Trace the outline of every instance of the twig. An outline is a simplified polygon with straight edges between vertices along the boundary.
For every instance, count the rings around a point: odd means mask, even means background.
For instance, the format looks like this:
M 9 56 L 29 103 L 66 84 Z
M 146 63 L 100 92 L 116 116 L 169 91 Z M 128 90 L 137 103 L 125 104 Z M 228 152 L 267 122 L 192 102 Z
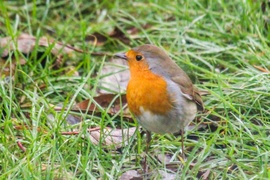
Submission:
M 26 152 L 26 148 L 24 147 L 20 141 L 17 141 L 17 144 L 22 151 L 25 152 Z

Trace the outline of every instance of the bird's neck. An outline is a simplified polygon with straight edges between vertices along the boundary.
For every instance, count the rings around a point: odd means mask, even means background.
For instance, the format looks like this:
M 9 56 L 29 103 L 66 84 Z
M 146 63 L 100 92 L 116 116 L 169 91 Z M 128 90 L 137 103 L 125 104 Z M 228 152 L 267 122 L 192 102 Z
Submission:
M 136 69 L 130 68 L 130 78 L 133 79 L 142 79 L 147 80 L 147 79 L 149 80 L 157 78 L 157 75 L 152 72 L 151 71 L 151 70 L 145 68 L 143 69 L 138 69 L 140 70 Z

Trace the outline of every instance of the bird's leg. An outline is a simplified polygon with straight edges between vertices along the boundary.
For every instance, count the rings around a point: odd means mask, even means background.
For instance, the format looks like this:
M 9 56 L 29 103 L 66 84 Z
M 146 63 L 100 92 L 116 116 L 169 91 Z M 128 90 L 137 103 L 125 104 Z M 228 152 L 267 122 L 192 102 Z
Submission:
M 147 161 L 147 157 L 150 144 L 151 140 L 151 132 L 150 131 L 146 131 L 146 147 L 144 159 L 144 164 L 143 169 L 146 174 L 148 172 Z
M 182 146 L 182 157 L 184 161 L 185 159 L 184 146 L 184 131 L 182 128 L 181 132 L 181 136 Z

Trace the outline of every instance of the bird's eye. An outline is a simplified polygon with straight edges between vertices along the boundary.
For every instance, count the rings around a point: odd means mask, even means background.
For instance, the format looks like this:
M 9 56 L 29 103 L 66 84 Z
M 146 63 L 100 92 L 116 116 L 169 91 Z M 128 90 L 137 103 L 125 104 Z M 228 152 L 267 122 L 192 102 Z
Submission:
M 139 61 L 143 58 L 141 55 L 136 55 L 136 60 Z

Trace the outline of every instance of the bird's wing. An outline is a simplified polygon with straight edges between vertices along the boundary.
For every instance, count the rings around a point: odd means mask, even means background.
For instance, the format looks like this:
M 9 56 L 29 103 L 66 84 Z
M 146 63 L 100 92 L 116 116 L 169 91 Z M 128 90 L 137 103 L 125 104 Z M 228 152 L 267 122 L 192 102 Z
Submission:
M 196 103 L 198 110 L 202 110 L 204 109 L 203 104 L 203 102 L 200 94 L 198 90 L 192 83 L 192 82 L 186 73 L 173 61 L 167 61 L 165 66 L 163 66 L 169 69 L 165 72 L 167 72 L 173 82 L 175 82 L 179 87 L 184 95 L 187 99 L 192 100 Z

